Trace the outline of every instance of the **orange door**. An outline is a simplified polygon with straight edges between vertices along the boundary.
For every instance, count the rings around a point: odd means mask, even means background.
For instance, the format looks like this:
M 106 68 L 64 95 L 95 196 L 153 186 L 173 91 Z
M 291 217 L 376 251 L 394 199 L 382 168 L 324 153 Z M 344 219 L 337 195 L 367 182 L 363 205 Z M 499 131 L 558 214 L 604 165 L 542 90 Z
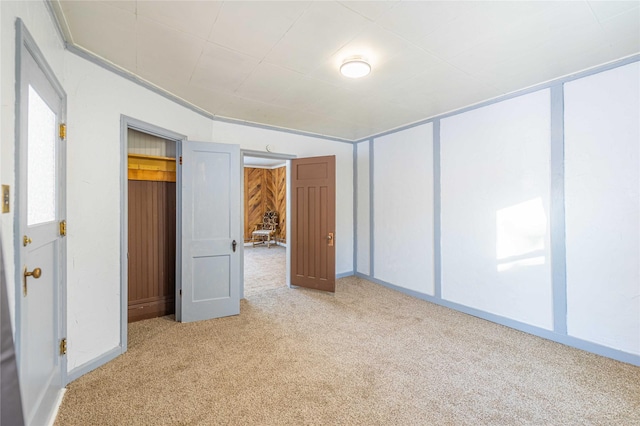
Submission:
M 335 156 L 320 157 L 293 159 L 291 165 L 291 199 L 291 227 L 291 284 L 298 286 L 326 291 L 335 292 Z

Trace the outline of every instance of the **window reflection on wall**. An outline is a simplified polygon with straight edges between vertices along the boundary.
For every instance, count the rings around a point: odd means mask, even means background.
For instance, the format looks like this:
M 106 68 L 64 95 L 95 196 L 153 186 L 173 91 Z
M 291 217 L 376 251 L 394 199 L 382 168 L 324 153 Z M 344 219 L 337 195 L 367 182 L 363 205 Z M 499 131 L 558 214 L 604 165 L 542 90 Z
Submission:
M 540 265 L 544 264 L 546 259 L 545 252 L 545 237 L 547 230 L 547 218 L 541 196 L 512 206 L 501 209 L 496 212 L 496 226 L 497 238 L 496 247 L 497 267 L 498 273 L 518 267 Z

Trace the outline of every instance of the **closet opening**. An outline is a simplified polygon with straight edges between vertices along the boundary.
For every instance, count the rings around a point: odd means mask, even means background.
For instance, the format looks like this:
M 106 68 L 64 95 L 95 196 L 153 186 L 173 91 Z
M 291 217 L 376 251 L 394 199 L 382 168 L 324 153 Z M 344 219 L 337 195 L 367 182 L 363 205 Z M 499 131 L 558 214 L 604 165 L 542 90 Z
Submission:
M 176 174 L 177 142 L 129 128 L 127 132 L 128 182 L 128 285 L 127 323 L 174 314 L 176 309 Z

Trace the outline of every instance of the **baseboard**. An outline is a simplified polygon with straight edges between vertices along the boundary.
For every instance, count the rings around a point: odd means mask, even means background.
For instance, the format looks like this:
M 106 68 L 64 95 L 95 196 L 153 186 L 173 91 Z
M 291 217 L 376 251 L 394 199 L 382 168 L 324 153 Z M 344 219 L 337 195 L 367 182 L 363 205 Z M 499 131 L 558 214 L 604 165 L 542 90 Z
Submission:
M 640 366 L 640 355 L 633 354 L 574 337 L 569 335 L 559 333 L 490 313 L 433 296 L 408 289 L 356 272 L 356 276 L 419 299 L 446 307 L 475 317 L 489 321 L 552 341 L 602 356 L 637 366 Z
M 147 299 L 146 301 L 137 303 L 133 302 L 129 302 L 128 307 L 128 321 L 129 323 L 146 319 L 155 318 L 161 316 L 171 315 L 175 313 L 175 298 L 173 295 L 157 297 L 156 300 L 151 300 Z
M 353 270 L 348 272 L 345 272 L 336 274 L 336 279 L 338 279 L 346 277 L 353 276 L 354 274 Z
M 67 382 L 65 385 L 98 368 L 114 359 L 123 353 L 124 353 L 122 346 L 118 346 L 109 351 L 82 365 L 77 367 L 70 371 L 67 375 Z
M 52 426 L 54 425 L 61 405 L 64 397 L 64 395 L 66 392 L 66 388 L 62 388 L 58 393 L 53 411 L 51 412 L 50 416 L 45 424 L 48 426 Z

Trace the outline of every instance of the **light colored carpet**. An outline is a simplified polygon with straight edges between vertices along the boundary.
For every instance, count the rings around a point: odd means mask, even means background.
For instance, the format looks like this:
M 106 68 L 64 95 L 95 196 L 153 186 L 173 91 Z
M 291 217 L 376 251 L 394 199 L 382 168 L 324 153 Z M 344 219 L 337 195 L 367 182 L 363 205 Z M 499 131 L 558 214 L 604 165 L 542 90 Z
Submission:
M 244 277 L 245 289 L 244 294 L 245 298 L 251 297 L 257 294 L 286 286 L 286 249 L 281 246 L 272 246 L 268 248 L 264 245 L 258 245 L 254 247 L 247 244 L 244 248 Z
M 240 316 L 187 324 L 176 323 L 167 317 L 137 322 L 129 325 L 129 351 L 117 359 L 68 385 L 56 425 L 333 425 L 337 424 L 382 425 L 527 425 L 640 425 L 640 368 L 577 350 L 400 294 L 356 277 L 338 279 L 336 295 L 303 289 L 279 288 L 242 301 Z

